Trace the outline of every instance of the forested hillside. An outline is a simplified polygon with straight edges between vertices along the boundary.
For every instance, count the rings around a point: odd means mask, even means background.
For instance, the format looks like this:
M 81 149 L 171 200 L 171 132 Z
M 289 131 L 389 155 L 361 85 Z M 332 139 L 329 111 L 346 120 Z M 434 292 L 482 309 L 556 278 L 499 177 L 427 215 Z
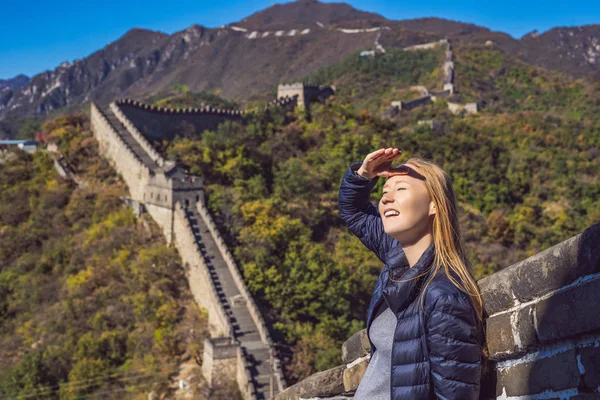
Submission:
M 365 312 L 381 264 L 340 222 L 336 205 L 340 180 L 348 166 L 379 147 L 397 146 L 404 152 L 400 162 L 415 156 L 434 160 L 452 176 L 460 204 L 462 229 L 477 279 L 481 278 L 577 234 L 600 219 L 600 180 L 597 173 L 600 166 L 600 125 L 592 110 L 599 111 L 597 89 L 557 74 L 516 64 L 504 70 L 505 82 L 483 78 L 486 60 L 507 56 L 492 48 L 480 46 L 460 49 L 457 75 L 466 99 L 490 98 L 480 115 L 454 116 L 448 111 L 444 100 L 409 112 L 403 112 L 394 120 L 383 120 L 364 109 L 357 112 L 357 105 L 378 99 L 344 94 L 350 92 L 368 93 L 377 68 L 338 69 L 337 80 L 351 75 L 341 93 L 324 104 L 312 104 L 308 115 L 298 110 L 283 117 L 274 111 L 258 114 L 247 127 L 233 123 L 221 125 L 217 132 L 206 132 L 201 140 L 177 139 L 167 147 L 168 155 L 184 163 L 191 172 L 205 177 L 209 190 L 209 204 L 234 248 L 250 289 L 261 300 L 279 339 L 293 347 L 287 364 L 291 379 L 302 378 L 312 373 L 338 364 L 340 343 L 364 326 Z M 581 115 L 562 97 L 566 92 L 575 96 L 578 91 L 589 93 Z M 447 121 L 447 130 L 441 133 L 415 123 L 419 120 L 433 118 Z M 380 180 L 371 199 L 378 201 L 384 180 Z M 493 82 L 494 86 L 477 89 L 477 82 Z M 416 77 L 432 73 L 425 64 Z M 473 84 L 459 74 L 474 73 Z
M 48 122 L 43 128 L 50 141 L 57 143 L 66 163 L 73 169 L 82 187 L 58 176 L 48 152 L 37 152 L 33 155 L 18 151 L 0 166 L 0 365 L 0 398 L 23 399 L 78 398 L 146 399 L 151 390 L 161 394 L 172 393 L 170 377 L 177 377 L 183 362 L 202 359 L 202 345 L 207 329 L 207 316 L 195 304 L 189 291 L 177 251 L 167 247 L 160 230 L 147 215 L 138 220 L 118 196 L 127 196 L 127 188 L 107 162 L 98 155 L 96 142 L 88 129 L 87 115 L 71 115 Z M 201 375 L 196 367 L 196 382 Z

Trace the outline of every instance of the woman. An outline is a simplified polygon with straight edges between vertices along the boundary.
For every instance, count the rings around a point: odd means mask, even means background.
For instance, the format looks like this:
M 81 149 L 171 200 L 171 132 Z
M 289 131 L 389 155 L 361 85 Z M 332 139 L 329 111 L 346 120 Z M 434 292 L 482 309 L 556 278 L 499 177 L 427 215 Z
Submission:
M 397 148 L 385 148 L 371 153 L 361 162 L 353 163 L 346 171 L 339 190 L 339 204 L 340 216 L 351 231 L 385 264 L 375 286 L 367 316 L 367 333 L 371 347 L 371 360 L 355 394 L 356 400 L 375 400 L 436 399 L 465 400 L 478 399 L 485 356 L 484 334 L 482 320 L 483 310 L 481 297 L 466 257 L 460 234 L 454 191 L 449 176 L 435 163 L 419 158 L 411 158 L 403 165 L 392 168 L 390 164 L 402 154 Z M 379 177 L 387 178 L 378 208 L 371 204 L 369 196 Z

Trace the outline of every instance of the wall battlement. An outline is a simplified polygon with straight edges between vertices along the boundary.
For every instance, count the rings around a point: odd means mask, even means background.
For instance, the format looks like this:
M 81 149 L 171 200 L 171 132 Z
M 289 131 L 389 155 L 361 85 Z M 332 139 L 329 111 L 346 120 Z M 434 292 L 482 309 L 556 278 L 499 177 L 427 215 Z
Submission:
M 275 107 L 276 106 L 280 106 L 286 108 L 294 108 L 298 103 L 298 95 L 291 96 L 291 97 L 286 95 L 280 98 L 274 99 L 267 103 L 267 108 Z
M 484 301 L 487 346 L 490 354 L 490 373 L 483 379 L 480 398 L 485 400 L 500 399 L 526 400 L 535 399 L 600 399 L 600 320 L 597 316 L 598 301 L 597 294 L 600 289 L 600 223 L 590 227 L 583 232 L 529 258 L 479 280 L 478 284 Z M 276 400 L 295 400 L 300 398 L 323 399 L 338 399 L 353 395 L 369 363 L 370 344 L 364 329 L 349 338 L 342 346 L 342 364 L 337 367 L 317 373 L 289 388 L 277 396 Z
M 243 122 L 246 117 L 246 113 L 239 110 L 230 110 L 211 107 L 195 108 L 166 108 L 153 106 L 130 99 L 121 99 L 114 103 L 131 125 L 127 127 L 134 133 L 139 133 L 147 142 L 167 140 L 172 141 L 176 135 L 199 137 L 206 130 L 216 130 L 221 123 L 228 121 L 238 121 Z M 147 153 L 152 154 L 153 145 L 150 149 L 146 148 Z
M 201 108 L 175 108 L 159 107 L 151 105 L 131 99 L 126 98 L 124 99 L 115 100 L 115 104 L 120 105 L 127 105 L 148 111 L 154 113 L 161 113 L 170 115 L 174 114 L 179 115 L 221 115 L 242 116 L 246 113 L 242 110 L 226 109 L 222 109 L 208 106 Z

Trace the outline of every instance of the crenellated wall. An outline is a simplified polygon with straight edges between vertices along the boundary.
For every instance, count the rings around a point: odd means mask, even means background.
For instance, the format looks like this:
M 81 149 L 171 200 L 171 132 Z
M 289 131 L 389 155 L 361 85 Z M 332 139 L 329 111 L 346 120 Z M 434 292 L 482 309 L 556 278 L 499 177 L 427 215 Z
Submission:
M 93 102 L 91 105 L 91 128 L 94 135 L 99 143 L 100 151 L 109 161 L 110 163 L 123 178 L 127 185 L 133 199 L 140 202 L 143 202 L 145 186 L 150 174 L 149 168 L 143 164 L 142 160 L 117 132 L 114 128 L 108 121 L 106 116 Z
M 209 330 L 211 337 L 231 337 L 233 329 L 226 311 L 223 307 L 216 289 L 195 237 L 193 233 L 189 219 L 181 203 L 176 203 L 174 215 L 174 244 L 180 255 L 183 262 L 190 289 L 198 305 L 208 311 L 209 317 Z
M 299 98 L 297 94 L 291 96 L 285 95 L 276 99 L 272 100 L 271 101 L 267 103 L 267 108 L 272 108 L 270 107 L 278 106 L 282 107 L 286 109 L 293 110 L 298 104 L 298 100 Z
M 148 141 L 131 121 L 126 117 L 120 108 L 122 101 L 118 100 L 110 104 L 110 108 L 111 110 L 119 120 L 131 134 L 155 163 L 159 166 L 163 166 L 165 162 L 164 158 L 160 155 Z
M 206 130 L 214 130 L 222 123 L 226 121 L 243 121 L 244 112 L 237 110 L 230 110 L 211 107 L 197 108 L 187 108 L 181 109 L 157 107 L 129 99 L 124 99 L 114 102 L 137 130 L 149 140 L 173 140 L 176 134 L 184 136 L 199 136 Z
M 246 286 L 239 268 L 212 218 L 203 201 L 196 204 L 196 209 L 208 228 L 215 242 L 220 253 L 223 258 L 237 288 L 244 299 L 249 312 L 258 330 L 262 342 L 273 349 L 274 344 L 271 338 L 266 324 L 252 296 Z M 279 392 L 283 391 L 286 385 L 281 364 L 278 358 L 273 358 L 273 368 L 275 381 Z
M 172 239 L 174 205 L 178 200 L 187 205 L 194 204 L 204 196 L 204 188 L 201 178 L 187 175 L 180 167 L 176 166 L 174 162 L 166 160 L 155 150 L 151 144 L 122 110 L 123 104 L 129 104 L 127 100 L 112 102 L 108 107 L 101 109 L 94 103 L 91 107 L 91 124 L 93 132 L 100 145 L 101 153 L 107 157 L 115 168 L 123 177 L 130 190 L 132 199 L 145 205 L 148 212 L 160 225 L 169 244 Z
M 481 399 L 523 400 L 554 399 L 592 400 L 600 398 L 600 320 L 598 316 L 600 285 L 600 223 L 590 227 L 583 232 L 535 255 L 478 281 L 485 308 L 487 345 L 490 355 L 490 374 L 482 381 Z M 366 331 L 362 329 L 347 340 L 342 347 L 342 365 L 313 375 L 277 395 L 276 400 L 309 399 L 333 399 L 352 398 L 368 365 L 370 346 Z

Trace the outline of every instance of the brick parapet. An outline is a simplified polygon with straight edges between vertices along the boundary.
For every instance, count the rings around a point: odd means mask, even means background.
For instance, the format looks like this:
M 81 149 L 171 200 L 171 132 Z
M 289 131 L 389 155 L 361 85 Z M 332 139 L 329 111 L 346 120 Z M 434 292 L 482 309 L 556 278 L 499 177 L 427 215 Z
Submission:
M 124 104 L 153 113 L 158 113 L 172 115 L 211 115 L 230 116 L 234 117 L 236 116 L 241 117 L 245 115 L 245 112 L 240 110 L 224 109 L 208 106 L 200 108 L 175 108 L 159 107 L 143 103 L 129 98 L 114 101 L 118 105 Z
M 298 100 L 299 96 L 297 95 L 293 95 L 295 96 L 286 96 L 273 100 L 268 103 L 267 104 L 267 108 L 277 106 L 285 107 L 294 106 L 298 104 Z
M 213 281 L 208 267 L 205 262 L 202 254 L 196 242 L 190 221 L 181 203 L 176 202 L 174 212 L 174 224 L 175 238 L 174 242 L 184 262 L 188 264 L 190 268 L 196 268 L 201 275 L 208 288 L 208 293 L 202 294 L 198 293 L 199 296 L 206 295 L 209 297 L 209 307 L 204 307 L 214 312 L 220 329 L 226 336 L 232 337 L 233 327 L 225 310 L 221 302 L 216 288 Z M 201 305 L 207 304 L 205 300 L 202 300 Z M 198 300 L 198 296 L 194 297 Z
M 149 168 L 144 165 L 142 161 L 133 150 L 114 129 L 109 122 L 106 117 L 94 103 L 91 103 L 91 121 L 92 129 L 100 128 L 109 135 L 109 138 L 112 142 L 117 144 L 124 149 L 131 158 L 142 168 L 149 172 Z
M 111 103 L 110 108 L 113 112 L 117 118 L 125 127 L 132 136 L 140 145 L 143 149 L 155 163 L 159 166 L 165 165 L 165 160 L 144 136 L 135 126 L 125 115 L 120 108 L 121 100 L 116 101 Z M 154 166 L 149 166 L 150 169 Z

